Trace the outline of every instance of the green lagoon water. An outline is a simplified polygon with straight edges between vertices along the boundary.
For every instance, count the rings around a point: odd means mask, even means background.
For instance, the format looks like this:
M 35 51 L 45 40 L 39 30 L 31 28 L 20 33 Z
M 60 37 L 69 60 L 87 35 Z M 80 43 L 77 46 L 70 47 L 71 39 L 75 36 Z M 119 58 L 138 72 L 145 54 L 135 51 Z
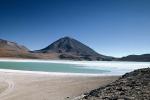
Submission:
M 15 70 L 32 71 L 53 72 L 70 73 L 74 73 L 91 74 L 97 74 L 114 75 L 121 75 L 127 72 L 128 72 L 132 71 L 136 69 L 150 67 L 150 62 L 117 62 L 109 61 L 111 62 L 103 61 L 86 61 L 82 62 L 78 61 L 77 64 L 74 64 L 75 61 L 67 61 L 70 63 L 62 63 L 42 62 L 39 61 L 35 62 L 22 62 L 16 61 L 18 62 L 10 61 L 0 61 L 0 69 L 8 69 Z
M 37 71 L 52 72 L 58 72 L 73 73 L 94 73 L 92 74 L 97 73 L 102 73 L 109 72 L 108 70 L 92 69 L 84 68 L 83 66 L 79 66 L 72 64 L 62 64 L 56 63 L 58 64 L 54 63 L 41 63 L 37 62 L 39 63 L 35 62 L 0 62 L 0 69 L 9 69 L 18 70 L 33 71 Z

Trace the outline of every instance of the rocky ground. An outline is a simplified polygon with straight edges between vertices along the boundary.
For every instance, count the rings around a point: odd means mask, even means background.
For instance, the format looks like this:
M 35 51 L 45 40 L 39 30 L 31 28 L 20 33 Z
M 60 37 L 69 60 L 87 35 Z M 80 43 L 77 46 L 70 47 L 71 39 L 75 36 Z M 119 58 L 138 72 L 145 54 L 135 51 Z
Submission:
M 144 68 L 146 69 L 141 69 L 133 71 L 134 72 L 127 73 L 121 77 L 121 78 L 114 82 L 106 86 L 98 88 L 99 89 L 94 90 L 89 93 L 86 93 L 84 97 L 81 99 L 77 99 L 80 100 L 150 100 L 150 68 Z

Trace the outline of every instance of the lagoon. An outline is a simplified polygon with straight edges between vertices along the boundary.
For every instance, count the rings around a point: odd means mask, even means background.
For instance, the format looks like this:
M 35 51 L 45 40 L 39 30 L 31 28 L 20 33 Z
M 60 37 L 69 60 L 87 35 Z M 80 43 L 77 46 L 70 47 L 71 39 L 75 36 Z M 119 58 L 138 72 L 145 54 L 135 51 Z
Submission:
M 0 60 L 0 69 L 4 69 L 25 71 L 42 72 L 47 72 L 52 73 L 50 72 L 63 73 L 81 74 L 87 74 L 104 75 L 122 75 L 128 72 L 135 70 L 135 69 L 144 68 L 150 67 L 150 62 L 130 62 L 112 61 L 80 61 L 56 60 Z

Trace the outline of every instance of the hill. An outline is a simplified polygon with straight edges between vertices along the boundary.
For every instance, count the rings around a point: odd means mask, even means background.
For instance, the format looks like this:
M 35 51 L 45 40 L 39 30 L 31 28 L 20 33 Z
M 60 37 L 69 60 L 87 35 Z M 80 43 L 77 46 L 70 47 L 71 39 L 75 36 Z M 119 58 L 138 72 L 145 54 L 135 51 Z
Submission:
M 37 58 L 33 56 L 35 55 L 33 55 L 29 53 L 29 49 L 22 45 L 17 44 L 17 43 L 5 40 L 1 39 L 0 40 L 0 57 L 7 57 L 22 58 Z

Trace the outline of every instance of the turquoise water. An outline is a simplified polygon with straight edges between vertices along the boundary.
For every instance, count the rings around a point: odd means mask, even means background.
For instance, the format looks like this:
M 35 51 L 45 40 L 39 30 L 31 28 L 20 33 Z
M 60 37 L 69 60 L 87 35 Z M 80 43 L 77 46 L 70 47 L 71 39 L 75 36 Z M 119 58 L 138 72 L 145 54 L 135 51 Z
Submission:
M 81 73 L 86 74 L 84 73 L 91 74 L 102 74 L 121 75 L 127 72 L 129 72 L 135 69 L 143 68 L 148 67 L 150 66 L 150 63 L 148 62 L 140 62 L 142 63 L 134 62 L 114 62 L 96 61 L 87 61 L 82 62 L 78 61 L 77 62 L 73 61 L 66 61 L 70 63 L 61 63 L 43 62 L 18 62 L 4 61 L 0 61 L 0 69 L 8 69 L 17 70 L 32 71 L 36 71 L 51 72 L 55 72 L 72 73 Z
M 107 70 L 93 69 L 83 68 L 83 66 L 78 66 L 71 64 L 63 64 L 49 63 L 45 63 L 29 62 L 0 62 L 0 69 L 9 69 L 20 70 L 33 71 L 37 71 L 52 72 L 58 72 L 73 73 L 105 73 L 110 71 Z

